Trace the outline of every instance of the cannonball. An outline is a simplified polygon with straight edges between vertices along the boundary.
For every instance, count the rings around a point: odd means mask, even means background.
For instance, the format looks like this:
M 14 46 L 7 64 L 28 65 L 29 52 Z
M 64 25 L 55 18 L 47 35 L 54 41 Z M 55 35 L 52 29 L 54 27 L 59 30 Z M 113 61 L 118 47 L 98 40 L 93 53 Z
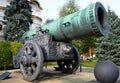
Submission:
M 116 65 L 116 64 L 113 63 L 113 62 L 106 60 L 108 61 L 102 61 L 96 64 L 94 71 L 94 75 L 97 81 L 101 83 L 115 83 L 117 80 L 119 76 L 119 70 Z

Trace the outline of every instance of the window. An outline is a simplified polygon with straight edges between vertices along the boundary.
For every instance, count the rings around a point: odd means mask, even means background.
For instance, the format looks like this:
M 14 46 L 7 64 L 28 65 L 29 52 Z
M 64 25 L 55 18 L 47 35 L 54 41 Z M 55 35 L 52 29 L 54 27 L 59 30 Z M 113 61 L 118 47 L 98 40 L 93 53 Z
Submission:
M 0 23 L 0 31 L 2 31 L 2 25 Z

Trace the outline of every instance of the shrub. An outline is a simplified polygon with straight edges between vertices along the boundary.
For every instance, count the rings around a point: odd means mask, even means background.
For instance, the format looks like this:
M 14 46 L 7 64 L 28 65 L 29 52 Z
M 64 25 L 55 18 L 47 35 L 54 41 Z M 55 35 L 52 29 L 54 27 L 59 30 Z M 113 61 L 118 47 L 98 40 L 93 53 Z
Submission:
M 10 49 L 12 49 L 10 47 L 10 43 L 8 42 L 0 41 L 0 67 L 4 67 L 4 70 L 6 70 L 6 66 L 13 64 L 12 63 L 12 53 Z
M 10 42 L 11 50 L 12 54 L 14 55 L 18 52 L 18 48 L 23 45 L 22 43 L 18 42 Z

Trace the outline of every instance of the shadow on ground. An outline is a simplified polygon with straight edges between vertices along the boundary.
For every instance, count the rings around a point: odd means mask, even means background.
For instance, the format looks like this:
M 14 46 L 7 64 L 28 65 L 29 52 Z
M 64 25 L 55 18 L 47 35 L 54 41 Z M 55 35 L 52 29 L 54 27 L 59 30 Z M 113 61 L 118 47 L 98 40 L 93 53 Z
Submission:
M 68 75 L 69 74 L 64 74 L 58 71 L 47 72 L 45 71 L 40 75 L 39 80 L 40 81 L 41 81 L 53 79 L 60 79 L 60 78 Z
M 58 71 L 48 70 L 50 71 L 45 71 L 40 75 L 39 79 L 34 82 L 44 83 L 42 82 L 52 83 L 52 82 L 55 83 L 87 83 L 84 81 L 86 80 L 78 77 L 80 76 L 79 73 L 69 74 L 64 74 L 59 71 Z M 80 75 L 85 76 L 83 74 Z M 48 82 L 48 81 L 49 81 L 50 82 Z

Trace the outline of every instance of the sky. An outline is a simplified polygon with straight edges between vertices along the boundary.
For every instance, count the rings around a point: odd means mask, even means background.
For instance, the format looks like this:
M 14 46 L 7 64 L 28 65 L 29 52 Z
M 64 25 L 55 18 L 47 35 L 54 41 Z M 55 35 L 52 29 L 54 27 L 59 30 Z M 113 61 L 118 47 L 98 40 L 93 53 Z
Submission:
M 54 19 L 58 18 L 58 12 L 61 7 L 66 4 L 69 0 L 37 0 L 40 2 L 41 6 L 43 9 L 41 13 L 41 17 L 43 21 L 43 24 L 46 20 L 47 19 Z M 88 4 L 96 2 L 101 2 L 107 11 L 108 6 L 110 6 L 110 7 L 114 12 L 115 10 L 115 12 L 120 18 L 120 0 L 76 0 L 76 4 L 81 8 L 79 9 L 82 9 L 86 7 L 88 6 L 86 5 L 90 5 Z

